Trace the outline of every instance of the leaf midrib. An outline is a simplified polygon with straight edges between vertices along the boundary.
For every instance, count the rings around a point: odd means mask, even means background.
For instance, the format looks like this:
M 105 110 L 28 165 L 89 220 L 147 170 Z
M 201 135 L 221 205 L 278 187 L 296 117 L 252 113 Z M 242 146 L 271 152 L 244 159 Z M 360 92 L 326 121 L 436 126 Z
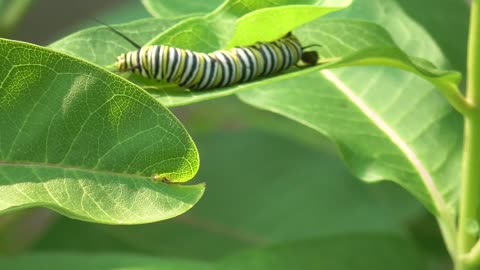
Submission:
M 33 162 L 18 162 L 0 161 L 0 167 L 16 167 L 35 168 L 37 167 L 51 169 L 56 169 L 81 172 L 93 174 L 99 174 L 113 176 L 117 176 L 126 177 L 134 179 L 140 179 L 144 180 L 147 179 L 151 179 L 150 177 L 124 173 L 120 172 L 116 172 L 103 170 L 96 170 L 68 165 L 68 166 L 60 164 L 53 164 Z

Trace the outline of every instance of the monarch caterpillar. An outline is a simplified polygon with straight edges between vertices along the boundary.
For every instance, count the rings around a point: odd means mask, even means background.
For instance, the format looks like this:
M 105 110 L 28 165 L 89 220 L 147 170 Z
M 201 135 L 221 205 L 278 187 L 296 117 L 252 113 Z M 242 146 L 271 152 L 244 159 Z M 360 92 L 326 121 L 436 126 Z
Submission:
M 305 66 L 314 66 L 317 62 L 318 56 L 315 51 L 304 52 L 306 48 L 317 45 L 302 47 L 299 41 L 293 34 L 289 33 L 281 39 L 267 43 L 257 43 L 251 46 L 234 48 L 227 50 L 216 51 L 208 54 L 162 45 L 140 46 L 121 33 L 106 24 L 106 26 L 111 30 L 125 39 L 137 48 L 137 50 L 124 53 L 117 57 L 115 65 L 119 72 L 130 71 L 151 79 L 169 82 L 193 91 L 218 88 L 246 82 L 278 73 L 295 65 L 301 60 Z

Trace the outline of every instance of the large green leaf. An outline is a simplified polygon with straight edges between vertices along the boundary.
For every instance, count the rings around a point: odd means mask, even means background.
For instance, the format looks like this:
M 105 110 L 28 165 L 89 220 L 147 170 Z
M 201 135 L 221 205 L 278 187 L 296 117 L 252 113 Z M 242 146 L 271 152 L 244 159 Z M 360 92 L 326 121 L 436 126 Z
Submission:
M 125 224 L 152 222 L 174 217 L 190 209 L 200 198 L 204 189 L 203 185 L 189 186 L 155 183 L 151 180 L 153 175 L 166 178 L 173 182 L 184 182 L 190 180 L 198 170 L 198 153 L 190 137 L 172 114 L 140 89 L 120 78 L 82 61 L 39 47 L 19 42 L 0 40 L 0 125 L 2 129 L 0 136 L 0 211 L 4 212 L 28 207 L 41 206 L 50 208 L 70 217 L 100 223 Z
M 429 91 L 416 89 L 395 89 L 395 85 L 387 85 L 388 89 L 394 89 L 393 93 L 382 93 L 382 89 L 374 90 L 367 90 L 378 75 L 359 86 L 357 81 L 365 76 L 348 70 L 333 73 L 328 71 L 321 73 L 328 80 L 321 80 L 316 73 L 304 78 L 302 83 L 292 80 L 272 84 L 257 92 L 245 92 L 241 94 L 241 99 L 255 106 L 287 116 L 329 136 L 338 146 L 351 170 L 360 178 L 369 181 L 377 181 L 387 179 L 396 181 L 418 197 L 432 212 L 446 211 L 447 204 L 451 207 L 455 203 L 456 197 L 455 188 L 460 157 L 461 134 L 459 130 L 461 126 L 460 118 L 453 112 L 433 88 Z M 382 71 L 369 69 L 371 76 Z M 431 155 L 434 148 L 436 155 Z
M 462 124 L 461 119 L 432 85 L 414 76 L 391 69 L 375 68 L 353 68 L 314 73 L 299 80 L 287 80 L 266 85 L 260 90 L 242 92 L 240 96 L 242 100 L 257 107 L 278 113 L 305 124 L 329 136 L 338 146 L 351 170 L 360 178 L 369 181 L 376 181 L 386 179 L 399 183 L 421 200 L 432 212 L 443 215 L 453 215 L 457 198 L 462 136 Z M 397 41 L 413 55 L 425 55 L 439 66 L 446 63 L 439 50 L 428 36 L 420 40 L 409 38 L 411 31 L 419 36 L 426 35 L 402 14 L 401 10 L 391 1 L 356 1 L 352 8 L 331 17 L 352 17 L 364 19 L 369 16 L 376 22 L 397 31 L 394 36 Z M 379 12 L 365 11 L 366 8 L 377 8 L 390 7 L 392 16 L 398 18 L 393 25 Z M 312 37 L 311 42 L 323 42 L 321 29 L 314 29 L 307 26 L 303 31 Z M 363 47 L 353 40 L 343 39 L 344 43 L 353 50 Z M 451 74 L 439 80 L 453 84 L 458 84 L 458 78 Z M 336 55 L 335 51 L 326 51 L 323 56 L 330 57 Z M 406 32 L 398 32 L 402 29 L 409 29 L 411 25 L 413 30 Z M 337 39 L 338 35 L 331 38 Z
M 385 235 L 353 234 L 294 242 L 245 252 L 225 259 L 218 264 L 214 269 L 223 269 L 234 270 L 238 269 L 263 270 L 274 269 L 278 270 L 301 269 L 314 269 L 347 270 L 353 269 L 360 270 L 386 269 L 393 270 L 422 270 L 427 268 L 423 259 L 418 254 L 414 245 L 403 238 Z
M 77 270 L 82 270 L 86 269 L 93 270 L 111 270 L 115 269 L 130 270 L 188 270 L 192 269 L 199 270 L 208 269 L 212 268 L 207 263 L 190 261 L 170 259 L 163 259 L 136 255 L 116 254 L 86 255 L 82 254 L 56 253 L 40 253 L 36 254 L 26 255 L 11 257 L 0 257 L 0 263 L 3 269 L 16 270 L 32 269 L 41 270 L 62 270 L 66 269 Z

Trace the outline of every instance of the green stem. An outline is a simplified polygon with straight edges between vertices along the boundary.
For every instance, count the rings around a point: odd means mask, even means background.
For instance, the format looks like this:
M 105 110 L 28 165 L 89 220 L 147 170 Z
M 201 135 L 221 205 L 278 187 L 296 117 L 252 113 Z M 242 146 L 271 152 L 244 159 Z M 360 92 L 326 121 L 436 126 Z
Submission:
M 480 139 L 480 117 L 466 117 L 465 122 L 463 168 L 459 218 L 457 241 L 457 256 L 461 256 L 469 252 L 477 239 L 477 234 L 476 217 L 478 201 L 478 195 L 480 175 L 480 170 L 479 166 L 480 162 Z M 465 266 L 461 267 L 456 270 L 463 270 L 472 269 Z
M 2 7 L 0 14 L 0 37 L 6 37 L 11 34 L 11 33 L 18 24 L 30 6 L 34 2 L 31 0 L 16 0 L 12 1 L 7 1 Z
M 480 0 L 473 0 L 471 8 L 467 64 L 467 100 L 475 109 L 474 113 L 465 115 L 463 160 L 460 203 L 459 218 L 457 240 L 457 252 L 455 260 L 456 266 L 455 270 L 474 270 L 474 265 L 466 263 L 466 260 L 460 260 L 471 250 L 478 238 L 477 210 L 480 179 L 480 115 L 479 111 L 480 99 Z

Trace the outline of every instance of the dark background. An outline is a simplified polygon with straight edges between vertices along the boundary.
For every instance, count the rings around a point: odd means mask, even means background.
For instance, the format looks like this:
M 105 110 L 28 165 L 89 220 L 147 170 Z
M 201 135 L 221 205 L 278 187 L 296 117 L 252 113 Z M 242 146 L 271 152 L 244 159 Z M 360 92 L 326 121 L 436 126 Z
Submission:
M 32 5 L 21 22 L 17 26 L 13 33 L 9 38 L 25 41 L 41 45 L 47 45 L 59 38 L 73 32 L 75 28 L 78 29 L 87 24 L 96 24 L 94 18 L 105 20 L 111 23 L 121 21 L 115 21 L 113 17 L 109 19 L 109 14 L 119 10 L 129 16 L 114 16 L 125 21 L 129 21 L 129 18 L 148 17 L 147 11 L 138 12 L 142 10 L 140 1 L 118 0 L 85 0 L 79 1 L 49 0 L 47 1 L 33 1 Z

